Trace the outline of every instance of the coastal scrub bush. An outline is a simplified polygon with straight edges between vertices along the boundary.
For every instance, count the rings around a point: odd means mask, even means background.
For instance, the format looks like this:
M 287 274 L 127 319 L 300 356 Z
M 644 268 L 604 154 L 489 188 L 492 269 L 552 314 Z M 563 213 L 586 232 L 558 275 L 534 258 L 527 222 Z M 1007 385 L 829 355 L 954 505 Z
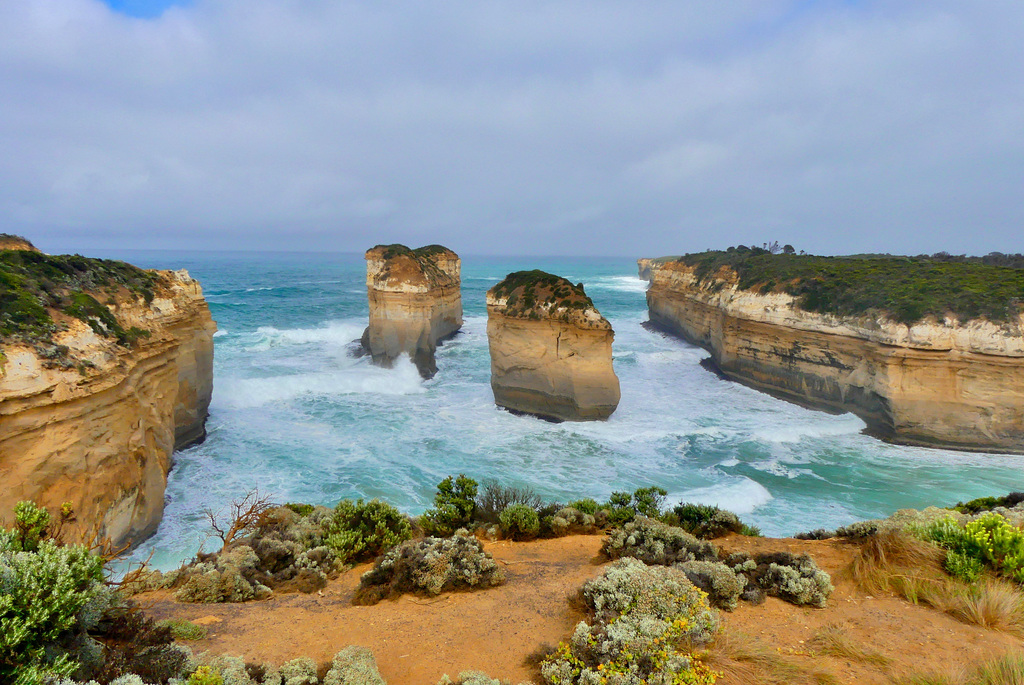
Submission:
M 17 533 L 3 531 L 0 535 L 0 681 L 24 684 L 39 682 L 46 677 L 66 677 L 75 672 L 80 665 L 64 651 L 52 649 L 76 627 L 78 615 L 102 590 L 102 560 L 80 545 L 61 546 L 49 539 L 36 543 L 32 551 L 23 551 Z
M 342 499 L 336 507 L 333 516 L 327 524 L 324 544 L 331 549 L 341 562 L 347 563 L 377 556 L 388 549 L 411 537 L 411 527 L 408 519 L 392 506 L 377 499 L 364 502 L 360 499 L 355 501 Z
M 543 505 L 541 497 L 529 487 L 503 486 L 494 479 L 483 480 L 482 486 L 476 498 L 475 518 L 486 523 L 497 523 L 502 512 L 512 505 L 525 505 L 535 510 L 539 510 Z
M 483 549 L 480 541 L 463 530 L 448 538 L 431 537 L 408 541 L 392 549 L 377 560 L 374 567 L 362 575 L 355 601 L 361 604 L 374 604 L 382 599 L 399 595 L 406 592 L 422 593 L 431 596 L 437 595 L 444 591 L 466 588 L 487 588 L 502 584 L 505 580 L 504 574 L 491 555 Z
M 380 674 L 375 660 L 370 649 L 359 646 L 349 646 L 338 652 L 333 659 L 329 670 L 323 680 L 322 685 L 386 685 Z
M 505 536 L 514 540 L 528 540 L 537 537 L 540 530 L 540 521 L 537 511 L 533 508 L 525 504 L 512 504 L 500 513 L 500 525 Z
M 694 647 L 709 643 L 718 631 L 718 615 L 708 604 L 706 595 L 694 586 L 680 569 L 668 567 L 650 567 L 635 559 L 626 558 L 609 565 L 601 575 L 583 586 L 581 593 L 584 602 L 593 612 L 593 622 L 580 621 L 568 642 L 560 644 L 556 651 L 542 661 L 541 672 L 546 681 L 553 684 L 637 683 L 642 682 L 699 685 L 714 683 L 717 676 L 693 651 Z
M 601 551 L 610 558 L 633 557 L 648 564 L 669 565 L 690 561 L 715 561 L 718 557 L 718 550 L 709 542 L 699 540 L 679 527 L 673 527 L 650 518 L 641 517 L 619 529 L 612 530 L 605 539 Z
M 618 491 L 611 494 L 607 503 L 600 508 L 607 510 L 606 518 L 607 523 L 613 526 L 620 526 L 628 523 L 638 516 L 643 516 L 651 518 L 659 518 L 667 491 L 657 487 L 638 488 L 633 494 L 622 491 Z
M 476 499 L 478 488 L 478 482 L 461 474 L 457 478 L 449 476 L 438 484 L 434 500 L 434 508 L 424 513 L 419 521 L 427 534 L 442 537 L 446 537 L 454 534 L 456 530 L 468 526 L 473 519 L 476 507 Z
M 596 515 L 600 505 L 594 499 L 588 498 L 577 500 L 569 503 L 567 507 L 592 516 Z
M 176 640 L 189 641 L 194 641 L 204 639 L 208 636 L 208 629 L 185 619 L 168 619 L 157 623 L 157 627 L 168 628 L 172 637 Z
M 548 518 L 542 521 L 541 534 L 552 537 L 559 537 L 571 534 L 592 534 L 599 530 L 594 516 L 572 507 L 565 507 L 560 509 Z
M 953 509 L 961 513 L 972 514 L 977 514 L 985 511 L 989 511 L 998 507 L 1009 508 L 1013 508 L 1024 502 L 1024 493 L 1020 492 L 1012 492 L 1007 495 L 999 497 L 985 497 L 979 498 L 965 502 L 959 502 Z
M 810 605 L 823 607 L 834 589 L 829 574 L 818 568 L 812 558 L 805 554 L 797 556 L 787 552 L 770 552 L 758 554 L 752 557 L 745 553 L 735 553 L 728 556 L 726 562 L 736 573 L 746 576 L 747 585 L 760 587 L 767 595 L 774 596 L 797 605 Z
M 750 527 L 745 527 L 737 515 L 732 512 L 721 509 L 717 506 L 691 503 L 682 503 L 674 508 L 672 513 L 679 527 L 702 539 L 712 539 L 722 537 L 731 533 L 747 534 L 755 530 Z
M 947 550 L 944 567 L 954 575 L 962 573 L 970 577 L 974 565 L 973 560 L 990 568 L 996 572 L 1019 583 L 1024 583 L 1024 532 L 1013 526 L 1002 516 L 993 512 L 988 512 L 962 526 L 950 517 L 937 520 L 919 531 L 923 538 L 931 541 Z
M 712 606 L 729 611 L 734 610 L 747 583 L 746 577 L 736 573 L 724 563 L 715 561 L 690 561 L 676 565 L 696 587 L 707 593 L 708 599 Z

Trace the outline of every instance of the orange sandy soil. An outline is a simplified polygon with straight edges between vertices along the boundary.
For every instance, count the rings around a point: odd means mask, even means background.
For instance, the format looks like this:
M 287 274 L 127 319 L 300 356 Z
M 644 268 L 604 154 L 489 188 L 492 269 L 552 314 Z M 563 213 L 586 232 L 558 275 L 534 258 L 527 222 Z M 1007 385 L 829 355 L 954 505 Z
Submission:
M 508 582 L 503 586 L 474 593 L 453 593 L 430 599 L 407 596 L 370 607 L 350 603 L 365 564 L 331 582 L 320 594 L 282 594 L 265 601 L 240 604 L 204 605 L 177 603 L 167 591 L 148 593 L 137 598 L 153 617 L 197 620 L 210 628 L 210 637 L 192 644 L 194 649 L 241 656 L 253 661 L 278 663 L 304 655 L 326 662 L 343 647 L 354 644 L 370 647 L 388 685 L 434 685 L 445 672 L 454 678 L 460 671 L 475 669 L 510 682 L 539 681 L 539 674 L 525 660 L 543 644 L 554 645 L 567 638 L 582 615 L 568 600 L 585 581 L 597 575 L 606 561 L 599 554 L 602 536 L 573 536 L 525 543 L 491 542 L 484 544 L 506 571 Z M 726 551 L 787 551 L 810 554 L 820 567 L 832 574 L 836 589 L 825 609 L 801 608 L 770 597 L 759 607 L 742 602 L 734 613 L 722 612 L 724 631 L 742 634 L 814 670 L 829 672 L 841 683 L 889 683 L 891 675 L 954 668 L 1007 652 L 1021 643 L 1012 636 L 960 622 L 947 615 L 891 596 L 868 596 L 843 576 L 856 552 L 856 547 L 840 542 L 734 537 L 714 541 Z M 888 665 L 879 667 L 848 659 L 815 655 L 809 643 L 816 632 L 829 624 L 839 625 L 852 640 L 891 659 Z M 726 673 L 719 685 L 744 685 L 747 676 Z

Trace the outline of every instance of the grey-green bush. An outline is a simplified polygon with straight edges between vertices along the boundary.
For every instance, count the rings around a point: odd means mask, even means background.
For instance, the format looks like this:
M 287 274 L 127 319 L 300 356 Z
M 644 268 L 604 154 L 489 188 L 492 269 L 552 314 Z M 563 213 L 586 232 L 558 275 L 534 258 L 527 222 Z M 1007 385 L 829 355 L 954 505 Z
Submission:
M 450 538 L 428 538 L 408 541 L 388 552 L 379 559 L 373 568 L 363 574 L 355 601 L 364 604 L 373 604 L 384 598 L 407 592 L 416 592 L 433 596 L 447 590 L 492 587 L 505 582 L 504 574 L 491 555 L 484 550 L 478 540 L 462 530 Z
M 709 601 L 713 606 L 729 611 L 734 610 L 747 583 L 746 576 L 738 575 L 728 566 L 723 563 L 715 561 L 689 561 L 677 565 L 694 585 L 708 594 Z
M 680 528 L 670 526 L 650 518 L 640 517 L 620 528 L 613 530 L 607 536 L 602 546 L 602 552 L 612 559 L 629 556 L 649 564 L 668 565 L 694 560 L 711 561 L 717 560 L 719 554 L 713 544 L 698 539 Z

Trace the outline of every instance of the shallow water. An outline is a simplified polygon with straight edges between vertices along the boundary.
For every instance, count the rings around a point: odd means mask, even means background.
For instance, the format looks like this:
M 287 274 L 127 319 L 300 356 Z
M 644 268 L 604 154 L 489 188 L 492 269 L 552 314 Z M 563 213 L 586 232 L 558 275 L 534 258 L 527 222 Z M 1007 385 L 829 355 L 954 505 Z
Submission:
M 627 259 L 463 258 L 464 331 L 438 350 L 438 376 L 424 383 L 408 360 L 386 371 L 350 355 L 351 342 L 361 334 L 367 319 L 365 264 L 360 254 L 327 254 L 121 252 L 107 255 L 147 267 L 186 268 L 201 281 L 219 330 L 216 336 L 214 393 L 206 443 L 177 454 L 168 484 L 165 517 L 156 535 L 136 550 L 136 559 L 152 553 L 156 568 L 171 568 L 194 553 L 205 538 L 204 507 L 219 508 L 257 486 L 278 500 L 333 504 L 342 498 L 379 497 L 414 515 L 429 507 L 438 480 L 456 473 L 532 487 L 549 499 L 605 498 L 613 491 L 657 484 L 670 492 L 669 500 L 712 502 L 733 510 L 770 535 L 787 535 L 814 527 L 831 527 L 897 510 L 1019 490 L 1024 457 L 964 453 L 884 444 L 861 433 L 864 423 L 852 415 L 836 416 L 807 410 L 716 377 L 698 364 L 708 354 L 679 340 L 646 330 L 645 283 L 637 279 L 635 261 Z M 500 411 L 492 403 L 486 335 L 485 291 L 510 271 L 540 267 L 581 283 L 615 329 L 614 364 L 623 389 L 620 406 L 608 422 L 553 424 Z

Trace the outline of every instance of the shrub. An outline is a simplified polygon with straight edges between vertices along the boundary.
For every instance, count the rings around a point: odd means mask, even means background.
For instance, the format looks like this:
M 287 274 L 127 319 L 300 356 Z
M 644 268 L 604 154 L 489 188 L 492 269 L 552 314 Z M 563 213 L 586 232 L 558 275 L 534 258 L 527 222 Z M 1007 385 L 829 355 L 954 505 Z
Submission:
M 201 665 L 191 675 L 187 681 L 187 685 L 223 685 L 224 681 L 220 673 L 205 665 Z
M 515 540 L 528 540 L 536 537 L 540 529 L 540 520 L 536 511 L 530 506 L 523 504 L 514 504 L 502 511 L 500 517 L 500 525 L 505 536 Z
M 157 627 L 165 627 L 169 629 L 171 635 L 175 640 L 190 641 L 205 639 L 209 633 L 208 629 L 203 626 L 198 625 L 190 621 L 182 619 L 168 619 L 157 623 Z
M 638 516 L 645 516 L 651 518 L 658 518 L 661 514 L 661 510 L 667 491 L 659 487 L 638 488 L 632 495 L 627 492 L 613 492 L 608 501 L 602 508 L 607 510 L 607 522 L 613 526 L 621 526 L 631 521 Z
M 678 519 L 680 527 L 701 539 L 712 539 L 725 536 L 730 533 L 743 533 L 745 529 L 744 525 L 736 514 L 713 505 L 682 503 L 674 508 L 673 512 Z
M 932 541 L 947 550 L 945 568 L 953 574 L 953 569 L 969 574 L 976 564 L 984 564 L 998 573 L 1019 583 L 1024 582 L 1024 532 L 1013 526 L 1002 516 L 990 511 L 961 526 L 951 517 L 940 519 L 917 531 L 924 539 Z
M 79 665 L 67 654 L 51 648 L 76 626 L 78 613 L 102 591 L 102 560 L 80 545 L 60 546 L 49 540 L 31 543 L 35 551 L 21 551 L 25 539 L 14 533 L 4 533 L 0 538 L 0 680 L 7 682 L 31 682 L 45 676 L 62 677 L 72 674 Z
M 541 531 L 542 536 L 560 537 L 570 534 L 585 534 L 594 533 L 599 530 L 594 516 L 571 507 L 566 507 L 558 510 L 553 515 L 542 520 Z
M 734 572 L 746 576 L 748 592 L 753 585 L 761 588 L 765 593 L 798 605 L 811 605 L 823 607 L 833 590 L 830 576 L 824 571 L 818 568 L 811 557 L 805 554 L 798 556 L 786 552 L 759 553 L 752 558 L 744 553 L 734 553 L 727 557 L 726 564 L 732 567 Z M 747 600 L 746 591 L 743 598 Z
M 976 557 L 959 551 L 949 550 L 944 558 L 943 567 L 948 573 L 959 580 L 969 583 L 975 583 L 980 577 L 984 568 L 982 561 Z
M 723 563 L 714 561 L 689 561 L 677 565 L 692 583 L 707 594 L 709 602 L 714 606 L 730 612 L 737 607 L 739 598 L 747 583 L 746 576 L 738 575 L 728 566 Z
M 374 658 L 371 651 L 367 647 L 351 646 L 343 649 L 336 654 L 332 661 L 331 666 L 323 681 L 322 685 L 385 685 L 385 681 L 380 675 Z
M 648 564 L 669 565 L 693 560 L 710 561 L 718 560 L 718 551 L 711 543 L 699 540 L 680 528 L 672 527 L 649 518 L 639 518 L 621 528 L 610 532 L 602 545 L 602 552 L 611 559 L 628 556 L 636 558 Z
M 488 588 L 505 582 L 504 574 L 491 555 L 484 550 L 477 539 L 462 531 L 449 538 L 428 538 L 406 542 L 388 552 L 378 560 L 373 568 L 363 574 L 356 596 L 357 603 L 373 604 L 384 598 L 399 595 L 405 592 L 417 592 L 433 596 L 445 591 L 462 588 Z
M 488 523 L 497 523 L 502 512 L 510 506 L 515 505 L 525 505 L 535 510 L 544 506 L 541 497 L 529 487 L 501 486 L 494 478 L 483 481 L 482 487 L 476 499 L 476 506 L 475 515 L 476 519 Z
M 708 606 L 705 594 L 693 586 L 681 570 L 668 567 L 650 567 L 635 559 L 626 558 L 609 565 L 601 575 L 584 585 L 581 595 L 594 614 L 593 623 L 579 622 L 569 642 L 560 644 L 555 653 L 544 659 L 541 665 L 541 673 L 548 682 L 563 684 L 614 682 L 688 683 L 694 685 L 714 683 L 717 675 L 692 653 L 693 647 L 708 643 L 718 630 L 718 615 Z
M 391 505 L 375 499 L 365 503 L 360 499 L 355 501 L 343 499 L 336 507 L 332 519 L 327 523 L 325 545 L 330 548 L 342 563 L 346 563 L 375 557 L 392 547 L 411 537 L 411 527 L 407 518 Z
M 593 516 L 597 513 L 599 506 L 595 500 L 588 498 L 587 498 L 571 502 L 567 506 L 567 508 L 571 508 L 583 513 Z
M 425 531 L 431 535 L 443 537 L 453 535 L 456 530 L 468 526 L 472 521 L 475 510 L 478 485 L 476 481 L 461 474 L 456 478 L 450 476 L 438 484 L 434 502 L 435 508 L 424 513 L 420 520 Z
M 994 509 L 998 507 L 1013 508 L 1024 501 L 1024 493 L 1018 492 L 1012 492 L 1007 495 L 1000 497 L 984 497 L 971 500 L 965 503 L 963 502 L 958 503 L 953 509 L 959 512 L 969 514 L 975 514 Z

